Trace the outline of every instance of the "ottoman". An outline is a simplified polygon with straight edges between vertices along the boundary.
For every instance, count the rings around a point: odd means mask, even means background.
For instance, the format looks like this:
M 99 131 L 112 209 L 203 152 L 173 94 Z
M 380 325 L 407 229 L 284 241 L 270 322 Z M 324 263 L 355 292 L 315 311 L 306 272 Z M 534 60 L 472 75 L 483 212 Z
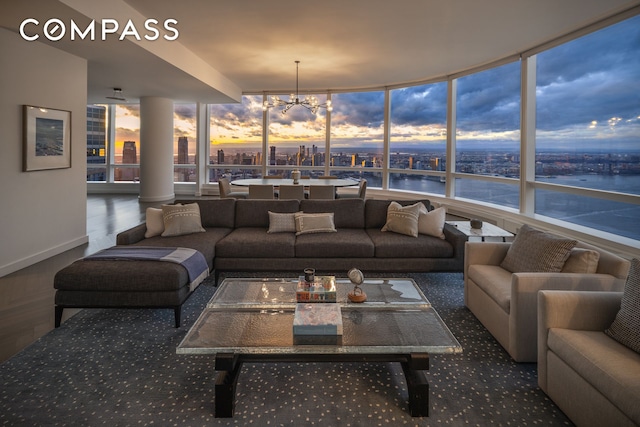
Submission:
M 180 265 L 175 263 L 144 260 L 95 260 L 81 259 L 59 271 L 54 277 L 55 299 L 55 328 L 60 326 L 63 310 L 69 308 L 173 308 L 175 317 L 175 328 L 180 327 L 181 315 L 181 306 L 192 293 L 189 283 L 189 277 L 186 269 Z

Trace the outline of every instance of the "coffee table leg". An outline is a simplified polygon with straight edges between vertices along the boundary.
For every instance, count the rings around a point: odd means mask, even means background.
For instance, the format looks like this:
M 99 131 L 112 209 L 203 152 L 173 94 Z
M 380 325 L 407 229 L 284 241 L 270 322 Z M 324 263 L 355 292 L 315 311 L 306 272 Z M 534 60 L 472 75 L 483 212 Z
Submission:
M 405 376 L 407 384 L 409 396 L 409 404 L 410 412 L 412 417 L 425 417 L 429 416 L 429 385 L 425 372 L 429 367 L 429 359 L 427 354 L 411 354 L 411 362 L 405 362 L 401 363 Z
M 215 405 L 214 414 L 216 418 L 229 418 L 234 416 L 235 403 L 236 387 L 240 370 L 242 363 L 232 354 L 220 354 L 216 356 L 216 369 L 218 373 L 216 377 L 215 390 Z

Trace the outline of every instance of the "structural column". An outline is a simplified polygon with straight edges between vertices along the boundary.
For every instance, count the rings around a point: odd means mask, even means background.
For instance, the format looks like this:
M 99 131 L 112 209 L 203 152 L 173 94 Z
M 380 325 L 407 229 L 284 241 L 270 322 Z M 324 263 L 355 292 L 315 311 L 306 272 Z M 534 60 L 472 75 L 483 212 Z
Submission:
M 173 114 L 173 100 L 157 97 L 140 97 L 140 139 L 141 143 L 140 162 L 140 190 L 139 201 L 144 202 L 154 202 L 172 200 L 175 196 L 173 178 L 174 173 Z

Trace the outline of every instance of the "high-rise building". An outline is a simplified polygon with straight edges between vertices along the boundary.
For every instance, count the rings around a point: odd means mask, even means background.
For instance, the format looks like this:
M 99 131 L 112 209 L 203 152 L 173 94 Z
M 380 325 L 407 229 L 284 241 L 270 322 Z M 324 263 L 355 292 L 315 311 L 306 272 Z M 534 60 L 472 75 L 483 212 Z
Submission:
M 180 164 L 189 164 L 188 145 L 188 138 L 183 136 L 178 138 L 178 156 L 177 163 Z
M 276 165 L 276 147 L 274 146 L 270 146 L 270 150 L 269 163 L 271 165 Z
M 225 157 L 224 150 L 220 149 L 217 152 L 217 163 L 220 164 L 224 164 L 225 162 Z
M 105 106 L 97 106 L 91 105 L 87 107 L 87 181 L 106 181 L 106 112 L 107 110 Z M 96 165 L 105 165 L 104 167 L 93 167 L 94 163 Z
M 123 146 L 122 159 L 122 164 L 138 164 L 137 153 L 137 147 L 135 141 L 125 141 Z M 139 168 L 120 168 L 116 170 L 120 172 L 116 174 L 116 180 L 129 181 L 135 180 L 138 176 L 139 172 Z

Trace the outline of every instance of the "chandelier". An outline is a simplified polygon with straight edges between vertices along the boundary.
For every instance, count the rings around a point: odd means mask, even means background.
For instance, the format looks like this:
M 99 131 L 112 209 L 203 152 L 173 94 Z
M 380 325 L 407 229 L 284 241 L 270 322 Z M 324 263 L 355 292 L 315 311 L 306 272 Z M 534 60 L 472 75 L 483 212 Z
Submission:
M 269 108 L 278 107 L 284 107 L 281 113 L 286 114 L 288 110 L 297 105 L 301 106 L 309 110 L 314 114 L 316 114 L 319 108 L 323 108 L 330 112 L 333 109 L 331 100 L 327 100 L 325 104 L 320 104 L 316 96 L 310 95 L 306 95 L 301 101 L 298 92 L 298 69 L 300 61 L 296 59 L 296 92 L 290 95 L 290 100 L 286 101 L 276 96 L 271 96 L 271 103 L 267 100 L 264 101 L 263 106 L 263 111 L 267 111 Z

